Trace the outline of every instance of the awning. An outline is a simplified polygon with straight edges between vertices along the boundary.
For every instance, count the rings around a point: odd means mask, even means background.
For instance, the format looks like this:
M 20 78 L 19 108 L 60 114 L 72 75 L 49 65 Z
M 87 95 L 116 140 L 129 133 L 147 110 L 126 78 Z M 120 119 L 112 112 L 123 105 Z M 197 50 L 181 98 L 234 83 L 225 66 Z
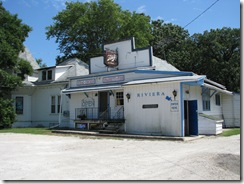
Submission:
M 233 92 L 227 91 L 229 90 L 221 89 L 219 88 L 209 84 L 204 83 L 204 85 L 203 86 L 217 91 L 221 93 L 223 93 L 229 95 L 233 95 Z
M 160 78 L 152 79 L 138 80 L 125 83 L 123 86 L 133 85 L 137 85 L 151 83 L 155 83 L 172 82 L 179 82 L 177 81 L 183 82 L 181 81 L 187 82 L 203 80 L 206 77 L 202 75 L 195 75 L 193 76 L 188 76 L 172 77 Z
M 109 85 L 105 86 L 96 86 L 81 88 L 66 89 L 62 90 L 62 93 L 67 94 L 76 93 L 85 92 L 100 91 L 107 91 L 113 89 L 122 89 L 120 85 Z

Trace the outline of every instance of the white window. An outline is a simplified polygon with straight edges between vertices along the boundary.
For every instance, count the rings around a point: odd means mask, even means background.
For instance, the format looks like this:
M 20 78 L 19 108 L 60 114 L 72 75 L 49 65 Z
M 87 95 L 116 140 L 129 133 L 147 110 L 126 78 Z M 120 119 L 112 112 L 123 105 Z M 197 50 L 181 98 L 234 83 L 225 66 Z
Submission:
M 52 114 L 57 113 L 61 112 L 60 111 L 61 100 L 61 96 L 59 95 L 54 95 L 56 96 L 51 96 L 51 112 Z
M 123 92 L 116 92 L 116 104 L 117 106 L 124 105 L 124 101 Z
M 202 99 L 203 107 L 203 111 L 210 111 L 210 89 L 208 88 L 203 87 L 202 90 Z
M 42 79 L 43 81 L 48 80 L 52 80 L 52 70 L 45 70 L 43 71 L 42 72 Z
M 48 70 L 47 75 L 47 80 L 52 80 L 52 70 Z
M 42 80 L 45 81 L 46 79 L 46 71 L 42 71 Z
M 16 97 L 15 102 L 16 103 L 15 106 L 16 114 L 20 115 L 23 114 L 24 110 L 24 101 L 23 97 Z

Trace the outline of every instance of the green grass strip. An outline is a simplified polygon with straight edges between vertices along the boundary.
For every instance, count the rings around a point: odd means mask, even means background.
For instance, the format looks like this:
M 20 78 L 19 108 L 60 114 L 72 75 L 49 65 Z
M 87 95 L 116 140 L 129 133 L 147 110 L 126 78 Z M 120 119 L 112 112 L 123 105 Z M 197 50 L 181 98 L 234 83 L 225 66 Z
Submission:
M 224 130 L 222 134 L 221 132 L 221 136 L 229 136 L 236 135 L 240 134 L 240 128 L 232 128 L 234 129 Z
M 51 134 L 51 130 L 50 130 L 46 128 L 9 128 L 7 129 L 0 129 L 0 133 L 17 133 L 32 134 L 46 135 L 50 135 Z

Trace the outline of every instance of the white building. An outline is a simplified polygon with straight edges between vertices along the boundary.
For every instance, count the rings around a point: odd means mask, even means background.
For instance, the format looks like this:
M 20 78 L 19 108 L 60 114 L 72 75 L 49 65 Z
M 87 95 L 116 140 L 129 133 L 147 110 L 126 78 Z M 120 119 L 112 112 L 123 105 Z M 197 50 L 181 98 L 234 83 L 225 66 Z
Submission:
M 99 57 L 91 58 L 89 66 L 78 59 L 74 59 L 68 60 L 56 66 L 41 69 L 31 62 L 35 69 L 34 77 L 27 76 L 24 82 L 24 86 L 13 92 L 12 96 L 15 102 L 17 117 L 14 127 L 23 127 L 44 126 L 49 127 L 57 124 L 61 127 L 75 128 L 105 132 L 122 132 L 134 134 L 177 136 L 183 137 L 188 135 L 211 134 L 218 134 L 222 132 L 222 127 L 231 127 L 240 126 L 240 99 L 238 104 L 238 96 L 226 90 L 224 86 L 208 79 L 203 75 L 197 75 L 191 72 L 184 72 L 179 70 L 165 61 L 153 56 L 152 47 L 137 49 L 135 47 L 134 37 L 130 39 L 105 45 L 103 46 L 104 55 Z
M 68 96 L 64 96 L 61 100 L 61 91 L 68 86 L 68 77 L 86 75 L 88 74 L 88 65 L 81 61 L 77 59 L 71 59 L 52 67 L 43 68 L 39 68 L 39 67 L 35 60 L 31 55 L 27 49 L 25 52 L 20 54 L 20 57 L 29 61 L 35 70 L 32 76 L 26 76 L 26 78 L 23 82 L 23 87 L 19 87 L 17 90 L 12 92 L 12 97 L 15 101 L 14 104 L 17 116 L 13 127 L 30 127 L 43 126 L 48 127 L 56 125 L 59 121 L 63 121 L 60 127 L 67 127 L 69 123 L 69 100 Z
M 134 38 L 104 45 L 104 56 L 90 58 L 89 75 L 69 77 L 69 87 L 62 90 L 62 97 L 70 95 L 69 109 L 70 113 L 69 126 L 71 128 L 90 129 L 88 130 L 97 129 L 116 129 L 126 133 L 139 134 L 175 136 L 182 136 L 204 134 L 217 134 L 222 132 L 223 116 L 224 99 L 231 98 L 232 94 L 223 86 L 206 78 L 206 76 L 201 75 L 197 75 L 191 72 L 186 72 L 180 71 L 165 61 L 153 56 L 153 52 L 151 47 L 140 49 L 135 48 Z

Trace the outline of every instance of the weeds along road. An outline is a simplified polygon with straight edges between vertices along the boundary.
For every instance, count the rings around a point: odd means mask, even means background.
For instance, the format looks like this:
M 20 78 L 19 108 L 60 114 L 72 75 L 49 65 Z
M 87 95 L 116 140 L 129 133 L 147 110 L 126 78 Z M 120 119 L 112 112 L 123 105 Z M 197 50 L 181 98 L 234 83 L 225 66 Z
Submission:
M 112 139 L 75 136 L 55 136 L 5 133 L 0 133 L 0 179 L 3 180 L 240 180 L 240 135 L 237 135 L 228 137 L 212 136 L 188 142 L 156 140 Z

